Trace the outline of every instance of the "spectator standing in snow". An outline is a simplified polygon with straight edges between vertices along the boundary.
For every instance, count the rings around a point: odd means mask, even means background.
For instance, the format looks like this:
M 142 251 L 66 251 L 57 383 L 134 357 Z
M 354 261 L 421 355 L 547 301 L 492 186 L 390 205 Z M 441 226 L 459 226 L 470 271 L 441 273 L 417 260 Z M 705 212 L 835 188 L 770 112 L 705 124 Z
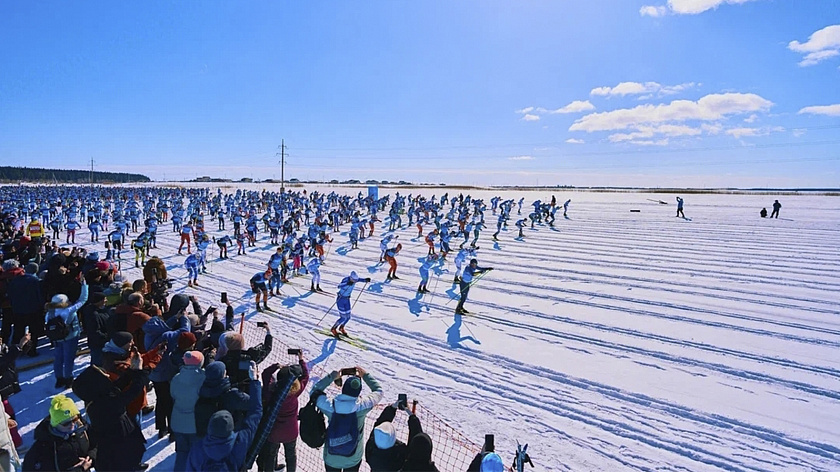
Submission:
M 773 206 L 773 210 L 770 216 L 770 218 L 778 218 L 779 214 L 779 211 L 782 206 L 777 199 L 776 201 L 775 199 Z

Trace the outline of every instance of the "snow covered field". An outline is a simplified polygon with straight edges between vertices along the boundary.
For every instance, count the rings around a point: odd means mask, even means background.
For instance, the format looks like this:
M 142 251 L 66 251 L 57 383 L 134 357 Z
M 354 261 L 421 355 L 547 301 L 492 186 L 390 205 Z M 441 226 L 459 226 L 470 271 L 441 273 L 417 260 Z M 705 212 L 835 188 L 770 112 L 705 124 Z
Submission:
M 384 282 L 387 266 L 378 265 L 379 240 L 387 226 L 377 225 L 376 235 L 348 251 L 346 227 L 335 238 L 322 273 L 322 287 L 333 293 L 339 280 L 353 270 L 374 280 L 360 297 L 347 330 L 365 340 L 367 351 L 342 342 L 319 365 L 328 370 L 360 364 L 384 384 L 387 402 L 406 392 L 479 444 L 485 433 L 495 433 L 497 450 L 509 462 L 517 441 L 528 444 L 537 471 L 706 470 L 761 471 L 840 470 L 840 197 L 801 196 L 684 194 L 686 219 L 675 218 L 674 194 L 556 192 L 558 204 L 571 197 L 568 220 L 559 215 L 555 229 L 538 225 L 518 241 L 512 224 L 493 242 L 496 219 L 488 209 L 479 245 L 479 265 L 496 268 L 472 288 L 466 307 L 474 314 L 455 320 L 452 255 L 429 287 L 433 292 L 422 297 L 417 294 L 419 260 L 428 251 L 413 227 L 397 231 L 404 248 L 398 257 L 400 281 Z M 171 224 L 160 225 L 156 254 L 164 259 L 177 291 L 197 295 L 203 306 L 218 304 L 218 292 L 228 291 L 237 309 L 253 319 L 270 319 L 275 335 L 284 343 L 303 347 L 309 359 L 319 354 L 325 338 L 312 330 L 334 301 L 333 296 L 307 294 L 308 276 L 295 278 L 282 303 L 272 298 L 273 314 L 255 316 L 247 280 L 264 265 L 273 251 L 264 232 L 246 255 L 219 262 L 215 245 L 208 251 L 210 270 L 199 278 L 200 288 L 188 288 Z M 24 392 L 12 398 L 28 445 L 37 421 L 44 416 L 52 390 L 51 366 L 22 373 Z M 149 443 L 152 470 L 170 470 L 175 446 L 156 442 L 156 435 Z M 525 197 L 524 216 L 533 200 L 552 195 L 547 191 L 470 191 L 473 196 Z M 761 219 L 757 212 L 778 197 L 783 205 L 780 219 Z M 141 277 L 139 270 L 124 262 L 123 273 L 129 281 Z M 220 236 L 214 220 L 205 225 L 211 235 Z M 328 328 L 337 315 L 333 310 L 320 325 Z M 153 422 L 145 421 L 147 437 L 153 436 Z

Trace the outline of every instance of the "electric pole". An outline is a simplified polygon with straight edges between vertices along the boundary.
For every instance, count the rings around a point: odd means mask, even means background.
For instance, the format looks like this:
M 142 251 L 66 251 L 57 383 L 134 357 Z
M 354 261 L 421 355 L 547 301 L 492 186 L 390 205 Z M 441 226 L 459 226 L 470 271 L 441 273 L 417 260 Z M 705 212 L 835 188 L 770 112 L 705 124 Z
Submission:
M 93 185 L 92 180 L 92 176 L 94 169 L 94 160 L 92 156 L 90 162 L 91 169 L 90 167 L 89 179 L 89 183 L 92 188 Z
M 280 149 L 279 153 L 275 154 L 280 156 L 281 172 L 281 193 L 284 193 L 285 181 L 284 172 L 285 156 L 285 148 L 284 141 L 285 140 L 281 139 L 281 145 L 277 147 Z

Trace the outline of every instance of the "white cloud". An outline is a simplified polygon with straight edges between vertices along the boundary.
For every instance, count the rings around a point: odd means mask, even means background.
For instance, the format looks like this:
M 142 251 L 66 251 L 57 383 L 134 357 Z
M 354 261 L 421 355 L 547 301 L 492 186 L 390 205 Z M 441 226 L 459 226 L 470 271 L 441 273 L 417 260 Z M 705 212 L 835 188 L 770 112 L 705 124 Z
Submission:
M 749 128 L 743 127 L 741 128 L 734 128 L 726 130 L 725 133 L 738 139 L 745 137 L 752 137 L 765 136 L 775 132 L 782 132 L 786 129 L 782 127 Z
M 691 120 L 708 121 L 716 121 L 730 115 L 768 110 L 774 103 L 754 94 L 730 93 L 706 95 L 697 101 L 683 100 L 675 100 L 668 104 L 654 105 L 650 104 L 640 105 L 633 108 L 588 114 L 575 121 L 568 130 L 573 131 L 584 131 L 588 132 L 633 129 L 646 125 L 662 124 L 672 122 L 678 123 Z
M 622 82 L 614 87 L 603 86 L 594 88 L 590 91 L 590 95 L 597 96 L 610 96 L 643 95 L 640 99 L 652 98 L 654 94 L 663 95 L 671 95 L 680 93 L 697 85 L 693 82 L 670 86 L 663 86 L 656 82 L 647 82 L 643 83 L 635 82 Z
M 518 110 L 516 110 L 515 113 L 520 114 L 527 114 L 534 110 L 535 107 L 531 106 L 532 107 L 528 107 Z
M 830 25 L 813 33 L 805 43 L 801 43 L 795 40 L 788 43 L 788 48 L 792 51 L 805 54 L 804 59 L 798 64 L 803 67 L 814 65 L 826 59 L 840 55 L 840 25 Z
M 640 139 L 649 139 L 659 135 L 671 137 L 688 136 L 693 136 L 702 134 L 702 130 L 698 128 L 694 128 L 683 125 L 674 125 L 667 124 L 658 126 L 642 126 L 636 127 L 637 131 L 630 133 L 618 133 L 610 135 L 608 138 L 611 142 L 622 142 L 627 141 L 634 142 Z
M 793 129 L 792 132 L 793 136 L 798 138 L 806 134 L 806 130 L 804 129 Z
M 831 116 L 840 116 L 840 104 L 832 104 L 834 105 L 816 106 L 811 106 L 805 107 L 799 110 L 798 114 L 811 114 Z
M 630 144 L 633 144 L 643 146 L 666 146 L 669 144 L 669 140 L 666 137 L 665 139 L 655 140 L 638 140 L 630 141 Z
M 577 113 L 581 112 L 594 110 L 595 106 L 591 104 L 588 100 L 584 101 L 576 100 L 565 106 L 557 109 L 551 110 L 543 108 L 536 108 L 536 112 L 540 113 L 555 114 L 560 114 Z
M 565 142 L 571 144 L 584 144 L 585 142 L 585 141 L 581 139 L 571 138 L 570 138 L 565 141 Z
M 755 114 L 753 114 L 748 117 L 744 119 L 744 122 L 749 123 L 754 123 L 758 118 L 759 117 Z
M 536 121 L 540 120 L 540 117 L 536 115 L 526 113 L 522 118 L 523 121 Z
M 718 7 L 723 4 L 742 4 L 753 0 L 668 0 L 667 5 L 655 6 L 646 5 L 640 8 L 639 12 L 641 16 L 661 17 L 667 15 L 668 13 L 681 15 L 682 14 L 698 14 Z
M 642 6 L 639 12 L 641 16 L 661 17 L 667 14 L 668 10 L 666 6 Z
M 668 6 L 671 11 L 676 14 L 698 14 L 709 10 L 714 9 L 723 4 L 742 4 L 752 0 L 668 0 Z
M 532 160 L 535 158 L 534 157 L 527 155 L 521 155 L 523 156 L 518 156 L 510 157 L 509 160 L 520 161 L 528 160 Z

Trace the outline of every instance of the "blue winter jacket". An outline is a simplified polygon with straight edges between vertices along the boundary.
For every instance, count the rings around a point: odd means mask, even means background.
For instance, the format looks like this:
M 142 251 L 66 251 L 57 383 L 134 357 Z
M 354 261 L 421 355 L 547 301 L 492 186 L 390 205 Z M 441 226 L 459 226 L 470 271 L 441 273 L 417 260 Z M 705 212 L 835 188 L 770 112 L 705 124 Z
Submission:
M 178 372 L 179 367 L 171 360 L 171 353 L 175 352 L 178 347 L 178 338 L 182 332 L 189 332 L 191 328 L 189 320 L 186 316 L 182 316 L 177 319 L 178 327 L 173 330 L 162 317 L 156 316 L 150 319 L 144 324 L 142 329 L 145 334 L 144 342 L 147 352 L 162 344 L 166 343 L 166 351 L 162 356 L 161 360 L 150 374 L 150 380 L 157 382 L 169 382 Z
M 226 438 L 221 438 L 208 435 L 190 449 L 187 466 L 187 471 L 201 472 L 204 470 L 203 465 L 209 460 L 224 461 L 233 466 L 235 470 L 240 470 L 244 464 L 248 449 L 256 432 L 262 413 L 261 386 L 260 381 L 251 381 L 249 411 L 244 423 L 243 429 L 236 431 Z

